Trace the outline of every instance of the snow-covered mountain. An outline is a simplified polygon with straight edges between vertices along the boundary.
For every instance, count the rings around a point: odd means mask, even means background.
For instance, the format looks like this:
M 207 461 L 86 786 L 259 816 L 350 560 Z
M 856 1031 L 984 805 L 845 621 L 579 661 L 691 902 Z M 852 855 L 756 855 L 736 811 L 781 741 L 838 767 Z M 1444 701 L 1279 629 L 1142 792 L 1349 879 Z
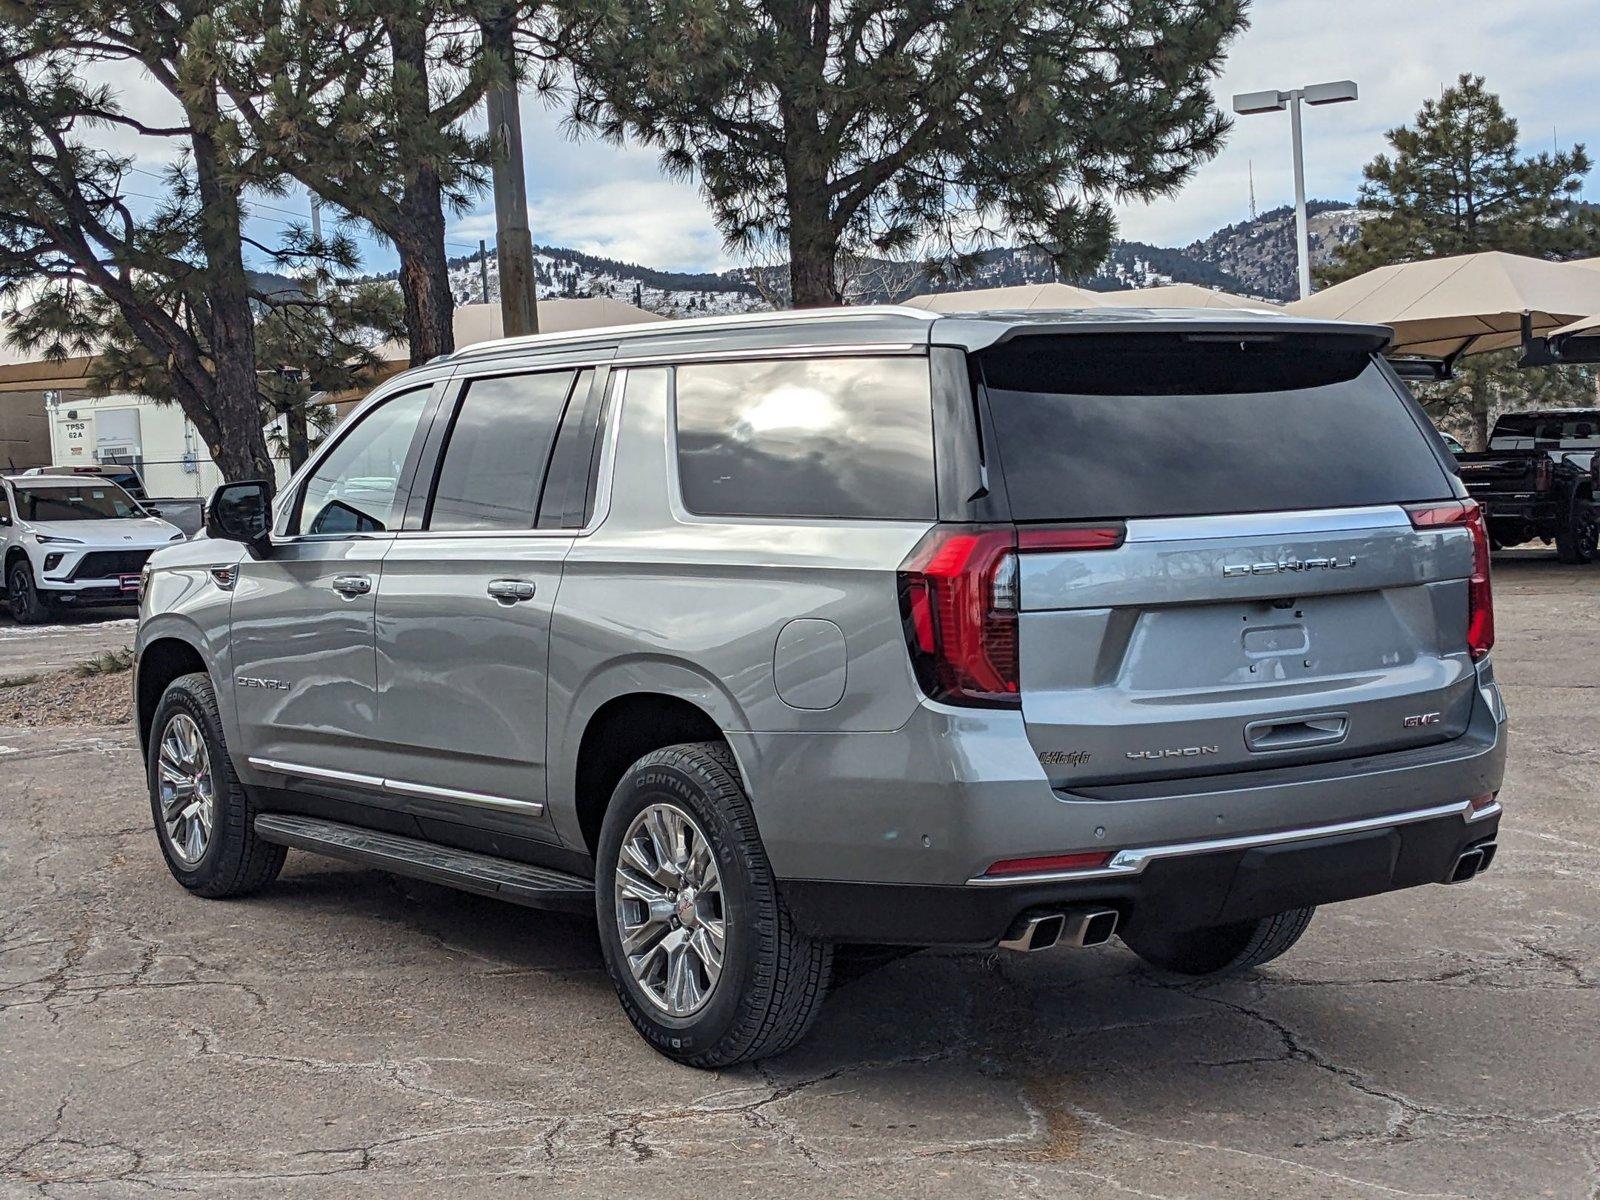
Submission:
M 1115 290 L 1187 282 L 1262 298 L 1286 301 L 1295 295 L 1294 211 L 1286 206 L 1217 231 L 1180 249 L 1126 241 L 1116 243 L 1104 265 L 1085 285 L 1098 290 Z M 536 272 L 541 297 L 608 296 L 671 317 L 726 314 L 770 308 L 783 293 L 783 271 L 773 268 L 743 268 L 714 273 L 689 273 L 666 271 L 554 247 L 536 248 Z M 914 264 L 867 261 L 846 282 L 850 300 L 857 303 L 891 302 L 929 291 L 1009 286 L 1054 280 L 1056 273 L 1046 254 L 1030 248 L 1007 248 L 986 252 L 958 283 L 934 283 Z M 1364 214 L 1348 204 L 1317 200 L 1309 206 L 1313 265 L 1327 263 L 1338 247 L 1357 238 Z M 451 288 L 458 303 L 499 300 L 498 262 L 492 250 L 482 265 L 475 254 L 450 261 Z

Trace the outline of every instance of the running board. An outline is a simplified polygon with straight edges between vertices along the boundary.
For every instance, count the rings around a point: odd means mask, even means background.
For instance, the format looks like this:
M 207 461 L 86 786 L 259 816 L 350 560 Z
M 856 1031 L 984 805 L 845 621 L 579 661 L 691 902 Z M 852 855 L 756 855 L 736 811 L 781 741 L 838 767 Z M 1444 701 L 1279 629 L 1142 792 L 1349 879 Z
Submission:
M 557 871 L 388 833 L 305 816 L 267 813 L 256 816 L 255 833 L 266 841 L 531 907 L 579 913 L 594 912 L 594 888 L 591 880 Z

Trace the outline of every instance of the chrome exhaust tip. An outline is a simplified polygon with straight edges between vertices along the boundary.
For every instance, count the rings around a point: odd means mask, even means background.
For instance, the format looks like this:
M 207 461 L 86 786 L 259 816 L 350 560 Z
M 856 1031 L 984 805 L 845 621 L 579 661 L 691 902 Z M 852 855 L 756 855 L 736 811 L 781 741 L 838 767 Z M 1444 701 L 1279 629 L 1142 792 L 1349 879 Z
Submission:
M 1446 881 L 1449 885 L 1470 881 L 1480 872 L 1485 864 L 1484 848 L 1475 846 L 1464 851 L 1458 856 Z
M 1062 937 L 1071 946 L 1082 948 L 1104 944 L 1110 940 L 1117 928 L 1119 917 L 1117 909 L 1093 909 L 1071 910 L 1065 915 L 1065 926 Z
M 1060 940 L 1067 917 L 1060 912 L 1029 917 L 1023 920 L 1011 936 L 1000 941 L 1000 948 L 1021 952 L 1035 952 L 1051 948 Z

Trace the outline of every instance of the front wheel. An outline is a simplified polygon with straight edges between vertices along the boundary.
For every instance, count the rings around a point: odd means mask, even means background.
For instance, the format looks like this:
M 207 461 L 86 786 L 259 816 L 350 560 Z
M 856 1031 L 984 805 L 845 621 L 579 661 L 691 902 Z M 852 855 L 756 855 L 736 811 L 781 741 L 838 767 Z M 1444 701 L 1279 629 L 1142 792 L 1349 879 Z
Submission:
M 1560 562 L 1570 564 L 1589 564 L 1597 558 L 1597 548 L 1600 544 L 1600 523 L 1596 519 L 1594 508 L 1588 498 L 1577 498 L 1571 506 L 1565 521 L 1555 534 L 1557 557 Z
M 780 897 L 732 754 L 720 743 L 693 743 L 657 750 L 634 763 L 616 788 L 602 826 L 597 855 L 597 912 L 604 959 L 623 1007 L 638 1032 L 661 1054 L 690 1066 L 713 1069 L 779 1054 L 801 1040 L 815 1019 L 830 983 L 831 947 L 800 934 Z
M 162 853 L 173 876 L 188 890 L 208 898 L 240 896 L 256 890 L 275 880 L 284 862 L 285 848 L 261 840 L 254 831 L 255 806 L 235 775 L 225 742 L 212 684 L 206 674 L 194 673 L 175 679 L 163 693 L 154 715 L 147 752 L 147 773 L 154 821 Z
M 18 624 L 31 625 L 43 623 L 51 614 L 50 607 L 37 588 L 31 565 L 25 558 L 15 563 L 8 576 L 8 602 L 11 615 Z
M 1163 970 L 1191 976 L 1219 975 L 1241 972 L 1273 960 L 1287 952 L 1303 935 L 1315 912 L 1315 907 L 1302 907 L 1255 920 L 1189 930 L 1169 931 L 1155 930 L 1123 935 L 1124 942 L 1148 963 Z

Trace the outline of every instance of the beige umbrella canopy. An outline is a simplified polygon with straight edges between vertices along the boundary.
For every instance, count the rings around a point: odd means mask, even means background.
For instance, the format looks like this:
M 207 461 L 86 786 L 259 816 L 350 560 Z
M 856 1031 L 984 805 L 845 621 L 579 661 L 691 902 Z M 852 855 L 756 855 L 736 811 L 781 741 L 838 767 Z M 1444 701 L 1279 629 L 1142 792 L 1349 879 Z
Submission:
M 1184 308 L 1275 308 L 1269 302 L 1252 300 L 1188 283 L 1181 283 L 1131 290 L 1097 291 L 1060 283 L 1044 283 L 1017 286 L 922 295 L 905 302 L 911 306 L 937 312 L 1004 311 L 1117 307 Z
M 1266 300 L 1252 299 L 1186 282 L 1098 294 L 1103 297 L 1103 304 L 1121 307 L 1252 309 L 1270 311 L 1279 310 L 1281 306 Z
M 1392 326 L 1397 336 L 1389 353 L 1444 357 L 1515 347 L 1522 343 L 1524 314 L 1530 318 L 1533 335 L 1544 335 L 1575 320 L 1600 313 L 1600 271 L 1576 269 L 1573 263 L 1558 263 L 1499 252 L 1481 253 L 1381 267 L 1286 306 L 1294 316 L 1347 320 Z
M 1010 311 L 1038 309 L 1079 309 L 1105 306 L 1105 294 L 1065 284 L 1047 283 L 921 295 L 904 302 L 909 306 L 936 312 Z

